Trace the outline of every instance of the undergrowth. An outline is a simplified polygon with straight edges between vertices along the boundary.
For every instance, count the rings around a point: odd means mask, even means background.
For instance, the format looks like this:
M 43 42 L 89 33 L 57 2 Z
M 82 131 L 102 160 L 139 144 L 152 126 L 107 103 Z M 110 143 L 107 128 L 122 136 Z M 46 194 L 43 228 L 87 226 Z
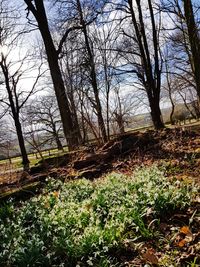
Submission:
M 151 221 L 155 218 L 160 218 L 176 210 L 184 210 L 190 203 L 194 193 L 192 189 L 185 185 L 181 185 L 175 181 L 170 182 L 157 167 L 143 168 L 137 171 L 134 175 L 130 177 L 118 174 L 111 174 L 104 178 L 93 182 L 83 179 L 65 183 L 49 178 L 48 184 L 41 194 L 25 202 L 15 202 L 11 200 L 0 206 L 0 266 L 20 266 L 20 267 L 31 266 L 122 266 L 117 256 L 113 251 L 117 251 L 117 253 L 124 249 L 124 241 L 127 237 L 147 240 L 154 237 L 154 233 L 149 226 L 148 214 L 151 210 Z

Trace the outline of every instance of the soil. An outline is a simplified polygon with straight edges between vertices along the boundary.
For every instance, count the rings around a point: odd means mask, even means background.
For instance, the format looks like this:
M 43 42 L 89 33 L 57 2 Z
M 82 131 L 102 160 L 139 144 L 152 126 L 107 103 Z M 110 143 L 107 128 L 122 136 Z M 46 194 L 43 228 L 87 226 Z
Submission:
M 181 180 L 186 180 L 189 182 L 194 182 L 200 184 L 200 126 L 193 128 L 189 127 L 184 129 L 180 128 L 171 129 L 167 128 L 161 131 L 148 130 L 144 132 L 140 132 L 128 133 L 121 135 L 107 143 L 102 147 L 90 150 L 86 147 L 72 153 L 42 161 L 36 166 L 31 168 L 30 173 L 19 171 L 15 172 L 13 169 L 7 170 L 4 174 L 0 173 L 0 195 L 9 192 L 10 188 L 18 188 L 36 181 L 44 180 L 45 177 L 51 175 L 55 177 L 61 177 L 66 180 L 84 177 L 89 179 L 93 179 L 105 175 L 105 173 L 114 171 L 128 174 L 132 174 L 135 169 L 139 166 L 150 166 L 156 164 L 165 168 L 166 175 L 170 178 L 175 177 Z
M 169 129 L 167 128 L 161 131 L 151 131 L 128 133 L 120 136 L 110 141 L 100 148 L 96 148 L 91 150 L 87 148 L 56 158 L 40 162 L 40 164 L 31 169 L 30 173 L 22 172 L 21 171 L 0 176 L 0 196 L 4 198 L 17 193 L 21 198 L 25 191 L 31 194 L 39 184 L 44 183 L 47 176 L 57 177 L 66 180 L 84 177 L 91 179 L 99 177 L 113 171 L 130 175 L 140 166 L 149 166 L 155 164 L 164 168 L 166 176 L 170 179 L 176 178 L 185 183 L 200 185 L 200 126 L 193 127 Z M 125 250 L 120 252 L 119 261 L 123 262 L 125 266 L 143 266 L 143 264 L 151 264 L 148 266 L 158 266 L 158 259 L 165 255 L 167 264 L 169 264 L 171 259 L 176 259 L 177 266 L 200 266 L 200 208 L 200 198 L 197 198 L 192 205 L 183 212 L 178 211 L 165 217 L 160 219 L 159 225 L 155 222 L 151 222 L 151 215 L 149 215 L 149 220 L 152 228 L 158 227 L 159 237 L 147 241 L 141 240 L 136 242 L 128 239 L 125 241 Z M 139 247 L 136 254 L 135 247 L 136 243 Z M 197 265 L 188 265 L 189 261 Z

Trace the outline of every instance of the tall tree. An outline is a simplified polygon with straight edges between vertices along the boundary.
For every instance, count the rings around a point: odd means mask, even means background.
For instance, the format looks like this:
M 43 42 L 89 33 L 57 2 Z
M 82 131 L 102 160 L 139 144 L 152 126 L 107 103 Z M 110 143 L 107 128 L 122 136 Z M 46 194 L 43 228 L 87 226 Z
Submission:
M 125 72 L 135 74 L 145 90 L 147 95 L 150 107 L 152 120 L 155 128 L 159 129 L 164 127 L 161 114 L 160 105 L 161 78 L 162 66 L 162 60 L 160 56 L 159 33 L 159 24 L 157 24 L 158 18 L 155 20 L 155 12 L 151 0 L 146 1 L 145 3 L 138 0 L 134 1 L 130 0 L 126 0 L 122 5 L 121 2 L 117 5 L 117 9 L 121 11 L 123 15 L 124 27 L 122 27 L 123 37 L 122 44 L 120 48 L 123 59 L 123 62 L 125 58 L 130 68 L 132 69 L 127 70 L 127 64 L 123 64 L 126 65 Z M 129 31 L 127 31 L 127 25 L 129 22 Z
M 29 160 L 27 154 L 23 135 L 22 130 L 22 128 L 19 116 L 21 106 L 19 103 L 19 101 L 16 90 L 16 85 L 17 85 L 15 77 L 13 76 L 10 77 L 8 66 L 6 60 L 6 59 L 3 54 L 4 53 L 1 53 L 0 66 L 1 69 L 4 77 L 6 90 L 8 95 L 9 104 L 8 104 L 11 110 L 11 113 L 14 120 L 17 135 L 21 153 L 22 157 L 22 163 L 25 171 L 29 170 Z M 19 78 L 18 76 L 17 79 Z
M 60 58 L 60 63 L 63 77 L 67 90 L 66 92 L 69 100 L 70 108 L 71 110 L 73 123 L 77 130 L 77 135 L 79 139 L 79 142 L 82 143 L 83 141 L 79 123 L 78 112 L 78 108 L 77 93 L 80 88 L 81 76 L 80 71 L 79 60 L 79 53 L 80 53 L 77 40 L 78 38 L 74 40 L 74 35 L 73 38 L 69 38 L 65 43 L 63 47 L 62 56 L 61 60 Z
M 192 58 L 192 67 L 194 74 L 196 85 L 197 94 L 200 101 L 200 43 L 199 30 L 197 24 L 195 20 L 194 11 L 193 13 L 193 8 L 191 0 L 183 0 L 184 8 L 184 13 L 188 31 L 189 43 L 190 43 Z
M 98 60 L 97 61 L 98 72 L 99 74 L 98 76 L 99 88 L 101 88 L 101 98 L 104 105 L 104 111 L 106 119 L 106 126 L 108 140 L 110 138 L 111 110 L 111 104 L 113 97 L 110 96 L 114 93 L 119 83 L 119 78 L 116 74 L 116 70 L 115 69 L 118 63 L 118 54 L 113 52 L 113 48 L 117 40 L 117 33 L 116 35 L 117 25 L 114 18 L 106 23 L 101 23 L 100 28 L 98 21 L 94 24 L 93 29 L 93 33 L 90 35 L 92 40 L 93 46 L 95 47 Z M 107 16 L 104 13 L 101 20 L 105 20 L 103 19 Z
M 72 28 L 67 29 L 61 40 L 57 50 L 55 45 L 50 31 L 46 12 L 43 0 L 24 0 L 27 6 L 28 12 L 32 13 L 37 22 L 39 30 L 41 34 L 44 44 L 48 62 L 51 75 L 58 104 L 63 125 L 63 128 L 69 149 L 70 150 L 78 145 L 78 140 L 76 128 L 74 128 L 73 122 L 72 118 L 68 99 L 66 94 L 65 87 L 62 75 L 59 64 L 59 54 L 62 48 L 62 46 Z
M 198 63 L 200 62 L 200 45 L 199 30 L 198 21 L 195 15 L 197 13 L 197 9 L 193 10 L 194 6 L 191 1 L 187 1 L 183 0 L 179 1 L 175 0 L 166 0 L 161 2 L 161 7 L 162 11 L 167 13 L 171 21 L 170 22 L 171 27 L 168 27 L 165 34 L 170 45 L 169 56 L 167 60 L 170 61 L 170 66 L 169 71 L 171 76 L 177 76 L 173 78 L 181 85 L 177 89 L 181 95 L 185 95 L 187 92 L 187 102 L 191 94 L 191 90 L 196 93 L 196 98 L 199 99 L 199 95 L 200 67 Z M 180 92 L 181 88 L 185 88 L 185 92 Z M 195 102 L 198 104 L 199 101 Z M 195 96 L 195 93 L 192 95 Z
M 23 53 L 18 46 L 23 46 L 23 41 L 21 37 L 23 32 L 23 31 L 16 22 L 20 15 L 17 9 L 9 7 L 6 1 L 2 0 L 0 3 L 0 21 L 1 25 L 0 30 L 1 34 L 0 43 L 0 64 L 1 84 L 0 82 L 1 97 L 0 101 L 3 106 L 9 113 L 12 117 L 14 121 L 16 132 L 21 153 L 22 157 L 22 163 L 25 171 L 29 170 L 29 160 L 27 155 L 20 116 L 21 111 L 25 104 L 35 91 L 38 81 L 42 74 L 40 65 L 38 74 L 32 84 L 32 88 L 24 88 L 24 84 L 22 82 L 23 79 L 28 79 L 27 72 L 36 70 L 34 61 L 31 64 L 32 57 L 27 51 Z
M 21 153 L 22 157 L 22 163 L 25 171 L 29 171 L 29 162 L 24 139 L 22 128 L 21 117 L 20 119 L 21 112 L 29 98 L 37 91 L 36 87 L 38 83 L 39 79 L 42 75 L 41 66 L 39 67 L 39 71 L 32 85 L 32 88 L 27 91 L 20 88 L 23 86 L 19 83 L 24 79 L 22 78 L 27 79 L 26 74 L 27 67 L 27 63 L 25 59 L 21 59 L 20 65 L 15 67 L 13 71 L 14 63 L 15 62 L 9 61 L 8 57 L 1 53 L 0 58 L 0 69 L 2 72 L 1 79 L 2 77 L 1 86 L 0 85 L 2 97 L 0 100 L 1 103 L 10 114 L 14 121 L 16 132 Z M 24 65 L 26 65 L 26 70 L 23 70 Z M 29 71 L 33 70 L 32 67 Z
M 107 142 L 107 137 L 105 125 L 102 112 L 102 107 L 99 95 L 99 91 L 97 77 L 96 69 L 95 65 L 94 52 L 92 49 L 88 32 L 87 24 L 85 18 L 84 19 L 84 14 L 80 0 L 77 0 L 77 9 L 79 14 L 80 24 L 82 26 L 82 30 L 84 37 L 85 44 L 85 48 L 87 55 L 87 66 L 89 69 L 89 73 L 91 85 L 93 90 L 95 102 L 94 100 L 93 104 L 97 114 L 98 121 L 99 127 L 101 131 L 103 142 Z

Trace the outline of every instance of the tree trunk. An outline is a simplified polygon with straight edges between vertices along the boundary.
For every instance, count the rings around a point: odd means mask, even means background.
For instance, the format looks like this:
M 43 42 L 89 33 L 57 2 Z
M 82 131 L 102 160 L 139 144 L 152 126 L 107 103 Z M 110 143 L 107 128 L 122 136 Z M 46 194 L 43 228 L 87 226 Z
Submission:
M 104 70 L 105 80 L 106 96 L 106 120 L 107 136 L 108 140 L 110 140 L 110 126 L 109 109 L 110 93 L 110 83 L 108 75 L 108 67 L 106 55 L 103 58 Z
M 88 142 L 88 138 L 87 131 L 85 123 L 84 113 L 83 104 L 83 100 L 80 96 L 80 101 L 81 117 L 82 133 L 82 143 L 84 144 Z
M 73 92 L 73 88 L 72 87 L 69 94 L 68 94 L 70 102 L 71 109 L 72 113 L 72 118 L 74 126 L 76 130 L 76 135 L 78 139 L 80 145 L 83 141 L 80 129 L 77 113 L 77 108 L 75 104 Z M 72 85 L 72 80 L 71 82 L 71 87 Z
M 124 124 L 123 115 L 121 114 L 115 113 L 116 121 L 119 128 L 119 130 L 120 134 L 124 134 L 125 133 L 125 129 Z
M 66 138 L 69 150 L 74 149 L 78 144 L 78 139 L 76 135 L 76 129 L 74 129 L 71 113 L 68 100 L 66 95 L 64 83 L 59 65 L 58 60 L 58 54 L 54 45 L 51 34 L 49 29 L 48 22 L 44 5 L 43 0 L 34 0 L 35 6 L 31 3 L 33 1 L 27 0 L 23 0 L 27 3 L 28 8 L 33 14 L 38 24 L 39 29 L 42 36 L 45 47 L 51 75 L 58 104 L 59 109 L 63 126 L 64 133 Z
M 155 89 L 153 90 L 154 94 L 152 94 L 152 90 L 149 90 L 148 85 L 147 83 L 147 89 L 146 87 L 149 103 L 151 112 L 150 112 L 152 120 L 154 127 L 156 130 L 160 130 L 160 129 L 164 128 L 164 124 L 162 119 L 162 115 L 159 103 L 160 95 L 160 93 Z M 153 86 L 154 85 L 150 84 L 150 88 L 153 88 Z M 153 81 L 152 82 L 153 84 Z
M 56 127 L 55 123 L 52 123 L 52 128 L 54 137 L 56 142 L 57 148 L 59 150 L 63 150 L 63 147 L 61 142 L 59 136 L 58 132 L 56 131 Z
M 63 147 L 59 138 L 57 134 L 56 136 L 55 140 L 56 138 L 57 149 L 59 150 L 63 150 Z
M 123 118 L 124 116 L 122 112 L 122 108 L 121 101 L 118 89 L 116 92 L 117 94 L 117 98 L 119 110 L 118 112 L 114 112 L 115 118 L 116 116 L 116 121 L 118 125 L 120 134 L 124 134 L 125 132 L 124 122 L 124 118 Z
M 197 24 L 195 21 L 195 20 L 192 3 L 191 0 L 184 0 L 184 10 L 186 22 L 188 30 L 188 33 L 191 50 L 192 56 L 192 64 L 193 64 L 192 68 L 194 71 L 194 76 L 196 84 L 196 88 L 198 97 L 200 100 L 200 39 L 198 33 L 198 29 Z
M 74 88 L 74 84 L 72 76 L 72 70 L 69 64 L 68 58 L 66 58 L 65 69 L 66 67 L 68 75 L 66 79 L 66 70 L 63 70 L 62 63 L 61 65 L 61 69 L 63 74 L 65 85 L 66 83 L 67 91 L 67 96 L 68 96 L 71 113 L 73 124 L 77 132 L 76 134 L 79 141 L 79 144 L 83 144 L 81 143 L 83 142 L 80 128 L 77 113 L 77 109 L 74 98 L 74 95 L 76 91 L 76 88 Z M 66 57 L 68 57 L 68 53 L 66 53 Z
M 172 97 L 172 89 L 170 81 L 169 71 L 167 62 L 165 62 L 166 64 L 165 63 L 166 67 L 166 73 L 167 83 L 169 95 L 169 97 L 172 107 L 170 114 L 170 122 L 173 126 L 175 123 L 173 117 L 175 109 L 175 105 Z
M 107 130 L 107 136 L 109 142 L 110 139 L 110 123 L 109 108 L 109 93 L 106 93 L 106 122 L 107 126 L 106 124 Z
M 173 126 L 175 123 L 173 117 L 175 109 L 175 107 L 174 103 L 171 99 L 170 97 L 170 101 L 172 105 L 172 108 L 170 114 L 170 122 Z
M 6 89 L 7 90 L 9 102 L 15 126 L 19 144 L 20 149 L 22 158 L 23 169 L 26 171 L 29 171 L 29 161 L 26 150 L 25 145 L 21 124 L 19 118 L 19 110 L 18 106 L 15 106 L 15 103 L 13 98 L 12 89 L 13 89 L 10 85 L 9 74 L 8 69 L 6 63 L 6 59 L 5 59 L 2 54 L 2 59 L 0 65 L 4 76 Z M 17 98 L 16 101 L 18 101 Z
M 89 63 L 90 71 L 91 84 L 93 89 L 95 100 L 95 105 L 94 107 L 97 113 L 98 124 L 101 131 L 102 137 L 104 143 L 107 142 L 108 138 L 107 137 L 105 125 L 102 113 L 102 109 L 100 100 L 99 96 L 99 92 L 97 83 L 97 79 L 95 67 L 94 58 L 90 45 L 88 36 L 87 27 L 84 19 L 80 1 L 78 0 L 77 0 L 77 4 L 80 17 L 80 22 L 83 28 L 83 32 L 85 40 L 86 49 L 88 54 Z
M 154 55 L 152 59 L 149 49 L 152 47 L 148 43 L 146 31 L 143 18 L 143 14 L 140 0 L 136 0 L 139 22 L 136 17 L 132 0 L 128 0 L 129 9 L 131 14 L 132 22 L 134 27 L 138 45 L 140 51 L 141 65 L 144 71 L 143 77 L 142 78 L 142 82 L 146 91 L 150 105 L 152 121 L 155 129 L 160 129 L 164 127 L 160 108 L 159 104 L 160 100 L 161 74 L 161 67 L 159 66 L 160 62 L 159 55 L 159 42 L 158 38 L 157 29 L 155 23 L 154 15 L 152 5 L 150 0 L 148 0 L 148 3 L 150 15 L 150 19 L 152 28 L 153 43 Z
M 164 126 L 162 119 L 162 116 L 160 108 L 159 103 L 158 101 L 155 101 L 155 99 L 152 99 L 150 103 L 151 112 L 151 116 L 154 127 L 157 130 L 162 129 Z
M 16 129 L 19 145 L 22 157 L 22 162 L 24 171 L 29 171 L 29 162 L 30 164 L 26 150 L 25 145 L 24 139 L 22 131 L 21 124 L 19 120 L 19 118 L 17 114 L 13 114 L 14 121 Z

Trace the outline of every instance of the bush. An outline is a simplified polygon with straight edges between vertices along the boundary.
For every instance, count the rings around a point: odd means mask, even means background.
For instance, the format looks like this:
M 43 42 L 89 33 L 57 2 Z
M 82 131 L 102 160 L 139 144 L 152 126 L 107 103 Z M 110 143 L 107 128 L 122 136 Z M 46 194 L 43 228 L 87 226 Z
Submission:
M 153 237 L 153 232 L 148 229 L 147 220 L 146 220 L 149 209 L 156 218 L 176 209 L 183 209 L 190 204 L 193 192 L 187 186 L 181 186 L 177 187 L 175 181 L 171 183 L 165 178 L 162 172 L 155 167 L 148 169 L 139 169 L 132 177 L 116 174 L 112 174 L 101 180 L 93 182 L 83 179 L 66 183 L 50 179 L 48 185 L 42 194 L 33 198 L 27 202 L 14 203 L 10 202 L 6 204 L 0 210 L 0 260 L 1 266 L 100 266 L 117 266 L 117 261 L 113 253 L 110 253 L 113 249 L 123 247 L 123 242 L 127 234 L 132 238 L 139 237 L 146 239 Z
M 175 110 L 173 117 L 173 119 L 176 123 L 180 122 L 184 122 L 184 124 L 186 120 L 192 117 L 191 116 L 191 115 L 188 110 L 186 110 L 182 108 L 182 109 Z

